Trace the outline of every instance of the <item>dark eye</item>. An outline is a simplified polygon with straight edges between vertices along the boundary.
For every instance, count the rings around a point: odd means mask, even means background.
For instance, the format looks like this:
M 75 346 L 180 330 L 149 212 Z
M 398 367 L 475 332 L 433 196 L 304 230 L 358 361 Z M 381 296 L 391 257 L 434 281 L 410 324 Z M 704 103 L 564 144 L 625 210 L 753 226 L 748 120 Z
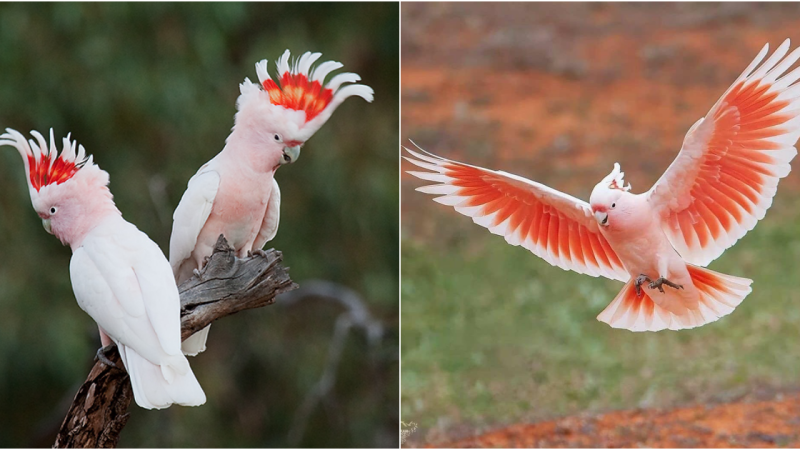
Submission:
M 612 203 L 611 206 L 611 208 L 615 208 L 615 203 Z
M 274 134 L 274 136 L 273 136 L 275 141 L 280 142 L 281 140 L 281 138 L 279 134 Z
M 53 206 L 53 207 L 50 208 L 50 214 L 52 215 L 56 213 L 57 209 L 57 208 Z

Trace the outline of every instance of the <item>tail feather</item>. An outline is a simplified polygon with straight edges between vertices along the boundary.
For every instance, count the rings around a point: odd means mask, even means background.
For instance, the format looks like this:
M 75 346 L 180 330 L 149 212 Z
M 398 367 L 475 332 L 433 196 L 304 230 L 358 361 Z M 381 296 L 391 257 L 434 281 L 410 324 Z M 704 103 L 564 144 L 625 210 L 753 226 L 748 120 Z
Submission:
M 154 364 L 142 357 L 134 349 L 122 345 L 118 345 L 123 362 L 130 377 L 136 403 L 142 408 L 151 409 L 162 409 L 174 404 L 186 406 L 198 406 L 206 402 L 206 398 L 204 393 L 183 355 L 179 355 L 174 358 L 180 359 L 183 363 L 159 365 Z
M 197 332 L 182 342 L 181 348 L 183 353 L 188 356 L 194 356 L 206 350 L 206 343 L 208 335 L 211 326 L 209 325 Z
M 668 310 L 654 302 L 648 294 L 647 289 L 643 289 L 638 297 L 632 280 L 628 282 L 610 304 L 596 317 L 599 321 L 607 323 L 614 328 L 620 328 L 635 331 L 659 331 L 665 329 L 676 330 L 694 328 L 717 320 L 722 317 L 731 313 L 751 291 L 752 280 L 723 274 L 693 265 L 686 265 L 698 294 L 696 307 L 691 309 L 687 308 L 681 315 Z

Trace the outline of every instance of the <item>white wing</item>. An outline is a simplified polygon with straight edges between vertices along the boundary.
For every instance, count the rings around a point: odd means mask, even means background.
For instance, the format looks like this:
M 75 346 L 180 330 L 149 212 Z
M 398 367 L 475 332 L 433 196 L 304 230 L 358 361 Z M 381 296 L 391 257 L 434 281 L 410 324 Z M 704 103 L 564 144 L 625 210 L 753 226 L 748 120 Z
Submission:
M 440 183 L 416 189 L 422 192 L 441 195 L 433 200 L 439 203 L 454 207 L 456 211 L 472 218 L 475 223 L 487 228 L 493 233 L 503 236 L 509 244 L 522 246 L 554 266 L 593 276 L 601 276 L 621 281 L 628 281 L 629 275 L 618 257 L 602 235 L 587 203 L 574 197 L 530 180 L 500 171 L 494 171 L 449 160 L 430 154 L 425 155 L 406 149 L 414 158 L 404 157 L 409 162 L 430 172 L 407 172 L 419 178 Z
M 79 305 L 111 336 L 123 344 L 133 348 L 145 358 L 156 364 L 166 363 L 162 359 L 164 355 L 180 355 L 180 304 L 178 291 L 169 265 L 159 247 L 134 226 L 119 217 L 107 220 L 93 230 L 74 254 L 70 266 L 72 283 Z
M 697 122 L 687 133 L 681 150 L 676 159 L 648 193 L 648 200 L 663 219 L 663 228 L 671 243 L 687 262 L 702 266 L 707 265 L 755 226 L 771 205 L 779 180 L 790 172 L 790 162 L 797 152 L 794 146 L 800 135 L 800 85 L 795 83 L 800 77 L 800 68 L 783 75 L 800 57 L 800 48 L 787 55 L 789 44 L 788 38 L 760 67 L 755 69 L 767 54 L 767 45 L 704 118 Z
M 183 195 L 173 215 L 173 225 L 170 242 L 169 260 L 174 276 L 178 277 L 180 268 L 183 262 L 190 257 L 195 247 L 199 235 L 209 216 L 219 187 L 220 179 L 219 173 L 212 168 L 214 160 L 206 164 L 190 179 L 187 189 Z
M 205 402 L 205 396 L 181 350 L 180 299 L 169 264 L 158 246 L 134 226 L 117 216 L 107 219 L 95 228 L 74 253 L 70 266 L 72 284 L 78 303 L 117 344 L 123 361 L 130 376 L 136 402 L 145 409 L 165 408 L 174 403 L 190 406 L 200 405 Z
M 254 242 L 253 249 L 262 249 L 266 243 L 272 240 L 276 236 L 279 225 L 281 193 L 277 182 L 273 177 L 273 185 L 264 220 L 260 229 L 259 233 Z

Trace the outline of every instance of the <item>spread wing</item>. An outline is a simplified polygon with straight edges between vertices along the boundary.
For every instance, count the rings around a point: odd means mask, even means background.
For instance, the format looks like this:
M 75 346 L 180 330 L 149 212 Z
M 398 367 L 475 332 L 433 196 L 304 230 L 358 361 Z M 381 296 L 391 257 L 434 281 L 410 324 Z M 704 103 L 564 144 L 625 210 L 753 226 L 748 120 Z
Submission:
M 70 266 L 71 279 L 78 303 L 108 334 L 123 344 L 132 348 L 151 362 L 158 363 L 161 355 L 160 349 L 171 355 L 180 355 L 180 304 L 178 291 L 169 264 L 158 246 L 134 226 L 119 218 L 111 224 L 107 222 L 97 227 L 74 254 Z
M 451 206 L 460 213 L 473 218 L 474 222 L 505 238 L 509 244 L 522 246 L 555 266 L 593 276 L 601 276 L 626 282 L 629 276 L 618 257 L 600 233 L 596 222 L 587 203 L 538 183 L 501 171 L 494 171 L 449 160 L 430 154 L 423 154 L 406 149 L 415 158 L 403 157 L 411 163 L 429 171 L 425 172 L 408 171 L 413 175 L 439 184 L 417 188 L 421 192 L 442 195 L 433 201 Z
M 265 216 L 258 234 L 254 242 L 253 249 L 262 249 L 266 243 L 272 240 L 276 236 L 279 225 L 281 193 L 277 181 L 273 178 L 273 184 Z
M 191 256 L 197 242 L 198 237 L 210 214 L 219 187 L 220 179 L 219 173 L 212 169 L 212 161 L 202 167 L 189 181 L 187 189 L 184 193 L 173 215 L 173 226 L 170 241 L 169 261 L 175 276 L 177 277 L 182 263 Z
M 800 87 L 795 83 L 800 77 L 800 68 L 783 75 L 800 57 L 800 48 L 787 55 L 789 44 L 788 38 L 759 68 L 754 70 L 767 54 L 768 46 L 764 48 L 703 119 L 697 122 L 687 133 L 681 150 L 676 159 L 648 193 L 648 200 L 663 219 L 663 228 L 671 243 L 688 263 L 706 266 L 756 225 L 771 205 L 779 180 L 790 172 L 790 162 L 797 152 L 794 146 L 800 134 Z

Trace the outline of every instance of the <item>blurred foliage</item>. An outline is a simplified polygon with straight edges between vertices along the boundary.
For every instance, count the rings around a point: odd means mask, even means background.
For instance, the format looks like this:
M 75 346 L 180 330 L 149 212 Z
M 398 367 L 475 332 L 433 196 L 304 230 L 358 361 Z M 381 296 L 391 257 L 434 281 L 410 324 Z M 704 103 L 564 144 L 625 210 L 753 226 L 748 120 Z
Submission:
M 209 399 L 199 408 L 172 407 L 164 411 L 147 411 L 133 405 L 120 445 L 158 447 L 397 446 L 398 381 L 398 193 L 396 152 L 398 113 L 398 4 L 311 3 L 89 4 L 0 4 L 0 127 L 46 132 L 52 126 L 58 138 L 70 132 L 111 176 L 111 189 L 122 214 L 167 250 L 172 212 L 193 173 L 221 149 L 232 125 L 239 83 L 246 77 L 255 78 L 254 62 L 266 58 L 272 63 L 287 47 L 296 55 L 311 49 L 344 64 L 344 70 L 358 73 L 376 92 L 374 104 L 349 98 L 305 146 L 299 163 L 281 169 L 277 175 L 283 194 L 281 228 L 271 246 L 282 250 L 294 280 L 325 279 L 350 287 L 363 296 L 371 313 L 384 323 L 385 335 L 377 348 L 370 348 L 363 332 L 355 330 L 348 339 L 333 392 L 315 408 L 299 443 L 286 440 L 300 404 L 322 373 L 339 306 L 311 299 L 282 308 L 281 304 L 228 317 L 214 324 L 207 352 L 189 360 Z M 86 377 L 99 342 L 94 322 L 75 304 L 68 273 L 70 251 L 43 230 L 29 203 L 20 157 L 8 147 L 0 153 L 0 343 L 0 447 L 48 446 L 78 386 Z

